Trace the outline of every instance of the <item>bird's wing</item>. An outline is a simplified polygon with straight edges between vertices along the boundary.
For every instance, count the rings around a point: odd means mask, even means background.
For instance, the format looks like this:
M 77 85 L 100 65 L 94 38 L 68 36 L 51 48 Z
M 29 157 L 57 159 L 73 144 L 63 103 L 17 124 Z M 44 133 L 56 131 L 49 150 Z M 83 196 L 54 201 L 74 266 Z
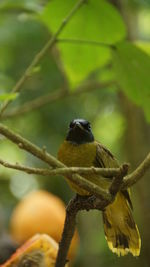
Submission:
M 101 144 L 97 142 L 97 146 L 96 157 L 94 164 L 96 167 L 107 168 L 115 168 L 119 167 L 119 164 L 117 160 L 113 155 L 106 147 Z
M 119 166 L 119 164 L 117 160 L 111 152 L 104 146 L 98 142 L 97 143 L 97 147 L 96 156 L 94 164 L 95 167 L 108 168 L 118 168 Z M 130 197 L 130 192 L 127 190 L 122 190 L 122 192 L 124 196 L 127 200 L 131 208 L 132 210 L 133 208 L 132 203 Z

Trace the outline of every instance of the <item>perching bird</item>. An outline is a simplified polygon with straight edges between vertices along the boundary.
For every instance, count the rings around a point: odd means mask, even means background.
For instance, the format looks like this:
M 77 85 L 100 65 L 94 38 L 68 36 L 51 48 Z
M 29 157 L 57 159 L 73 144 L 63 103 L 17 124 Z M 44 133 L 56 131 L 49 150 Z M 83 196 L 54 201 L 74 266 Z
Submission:
M 103 168 L 107 168 L 118 167 L 119 165 L 117 161 L 110 151 L 100 143 L 94 140 L 94 137 L 92 132 L 91 127 L 89 122 L 83 119 L 74 119 L 70 124 L 68 133 L 66 139 L 60 147 L 58 153 L 58 159 L 63 163 L 68 166 L 81 167 L 91 167 L 91 166 Z M 140 235 L 137 226 L 134 221 L 132 213 L 132 203 L 130 199 L 129 192 L 126 190 L 117 193 L 117 195 L 113 203 L 107 206 L 102 213 L 104 226 L 105 236 L 108 243 L 109 248 L 115 253 L 119 256 L 124 256 L 130 252 L 133 256 L 139 256 L 140 252 L 141 242 Z M 72 189 L 80 195 L 88 195 L 89 193 L 68 180 L 67 180 Z M 98 185 L 106 189 L 110 184 L 105 177 L 105 179 L 100 179 Z M 84 175 L 85 179 L 87 177 L 91 181 L 96 182 L 95 180 L 96 174 L 87 175 L 89 176 Z

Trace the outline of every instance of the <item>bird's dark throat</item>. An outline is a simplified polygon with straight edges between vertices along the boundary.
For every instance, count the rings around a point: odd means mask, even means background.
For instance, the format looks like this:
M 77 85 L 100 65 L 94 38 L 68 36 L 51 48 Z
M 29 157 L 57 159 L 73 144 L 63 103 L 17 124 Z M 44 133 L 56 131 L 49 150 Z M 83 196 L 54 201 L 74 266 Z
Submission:
M 66 140 L 69 141 L 74 144 L 82 144 L 89 143 L 94 141 L 94 137 L 91 131 L 90 132 L 88 131 L 83 130 L 78 127 L 76 127 L 72 129 L 69 129 L 69 131 L 67 135 Z

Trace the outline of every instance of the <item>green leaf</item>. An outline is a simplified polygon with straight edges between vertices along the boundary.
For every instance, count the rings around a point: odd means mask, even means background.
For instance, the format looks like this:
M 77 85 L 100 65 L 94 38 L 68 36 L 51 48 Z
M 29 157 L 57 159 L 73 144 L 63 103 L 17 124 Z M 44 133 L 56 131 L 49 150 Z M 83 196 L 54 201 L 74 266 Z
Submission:
M 143 51 L 134 44 L 132 44 L 128 42 L 123 42 L 119 44 L 118 43 L 116 51 L 115 49 L 113 53 L 114 72 L 115 70 L 116 79 L 119 84 L 121 88 L 132 101 L 143 108 L 145 112 L 146 117 L 150 122 L 150 77 L 149 73 L 150 69 L 150 56 Z
M 107 81 L 114 82 L 115 80 L 115 76 L 113 68 L 109 66 L 106 67 L 103 68 L 102 67 L 98 73 L 97 77 L 100 82 L 109 82 Z
M 65 70 L 72 85 L 74 85 L 74 86 L 85 79 L 88 75 L 89 74 L 96 69 L 103 66 L 107 63 L 108 63 L 111 58 L 109 49 L 102 47 L 95 47 L 75 45 L 62 44 L 58 47 L 60 48 L 62 61 L 63 61 Z
M 113 44 L 125 37 L 126 31 L 125 26 L 121 17 L 117 10 L 110 4 L 103 0 L 88 0 L 88 3 L 82 6 L 77 12 L 74 16 L 69 22 L 63 31 L 60 35 L 61 38 L 75 38 L 89 40 L 93 40 L 109 44 Z M 66 0 L 62 2 L 61 0 L 54 0 L 49 2 L 42 13 L 41 17 L 50 30 L 54 32 L 58 29 L 62 21 L 68 14 L 75 4 L 75 0 Z
M 79 39 L 80 40 L 101 42 L 101 43 L 109 45 L 114 44 L 124 38 L 126 34 L 125 26 L 121 17 L 117 10 L 110 4 L 103 0 L 94 0 L 96 1 L 89 0 L 87 4 L 83 5 L 72 18 L 66 26 L 60 35 L 59 38 Z M 62 59 L 64 63 L 64 67 L 72 83 L 77 83 L 86 78 L 89 73 L 95 69 L 106 64 L 110 59 L 110 49 L 106 47 L 102 46 L 95 46 L 87 44 L 67 43 L 59 43 L 58 45 L 61 53 Z M 49 2 L 42 13 L 40 18 L 46 25 L 53 34 L 58 28 L 63 20 L 67 15 L 75 4 L 75 0 L 67 0 L 62 2 L 61 0 L 54 0 Z
M 137 41 L 135 44 L 145 52 L 149 54 L 150 56 L 150 42 Z
M 7 93 L 5 94 L 1 94 L 0 97 L 0 101 L 12 100 L 16 99 L 16 98 L 18 95 L 18 93 Z

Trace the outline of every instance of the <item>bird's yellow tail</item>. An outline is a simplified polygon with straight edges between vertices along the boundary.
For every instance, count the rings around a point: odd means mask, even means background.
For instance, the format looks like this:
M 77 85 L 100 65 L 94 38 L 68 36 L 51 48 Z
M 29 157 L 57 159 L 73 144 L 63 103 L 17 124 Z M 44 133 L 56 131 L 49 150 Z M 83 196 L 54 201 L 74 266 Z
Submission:
M 123 193 L 119 192 L 121 193 L 118 193 L 115 200 L 112 204 L 107 207 L 103 213 L 103 217 L 105 236 L 108 243 L 109 248 L 115 253 L 119 256 L 123 256 L 129 253 L 129 252 L 134 256 L 139 256 L 140 252 L 141 242 L 140 235 L 137 226 L 134 221 L 132 214 L 132 211 L 129 205 L 128 201 L 125 197 Z

